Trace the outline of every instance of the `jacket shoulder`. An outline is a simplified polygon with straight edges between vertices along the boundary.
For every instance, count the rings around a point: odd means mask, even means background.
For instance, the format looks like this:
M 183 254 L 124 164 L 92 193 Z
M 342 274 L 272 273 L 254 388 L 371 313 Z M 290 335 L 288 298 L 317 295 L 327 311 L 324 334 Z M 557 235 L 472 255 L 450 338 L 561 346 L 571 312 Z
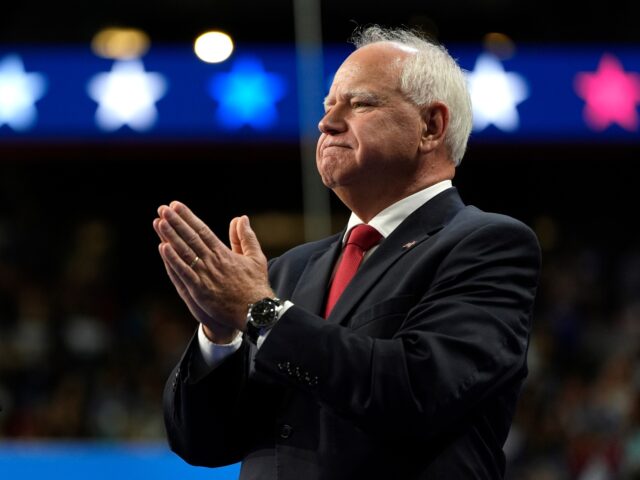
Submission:
M 476 216 L 484 222 L 484 223 L 504 226 L 506 228 L 510 228 L 529 231 L 533 233 L 533 230 L 526 224 L 522 221 L 511 216 L 499 213 L 484 211 L 472 205 L 471 205 L 463 210 L 470 216 Z
M 534 249 L 539 251 L 540 248 L 537 236 L 531 227 L 520 220 L 504 214 L 483 211 L 474 206 L 470 205 L 462 209 L 451 221 L 445 228 L 450 233 L 455 233 L 456 236 L 463 237 L 471 236 L 475 238 L 487 238 L 495 241 L 513 239 L 520 243 L 525 243 L 530 245 Z

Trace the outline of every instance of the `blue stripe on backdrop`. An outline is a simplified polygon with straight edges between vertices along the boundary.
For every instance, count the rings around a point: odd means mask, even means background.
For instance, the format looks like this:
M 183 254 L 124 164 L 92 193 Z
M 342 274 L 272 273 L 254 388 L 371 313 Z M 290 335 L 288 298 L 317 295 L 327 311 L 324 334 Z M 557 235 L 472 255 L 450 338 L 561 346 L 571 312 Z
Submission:
M 137 480 L 141 479 L 164 480 L 237 480 L 239 473 L 239 464 L 214 469 L 191 466 L 168 450 L 166 446 L 157 444 L 91 443 L 25 442 L 0 443 L 0 478 L 10 480 L 87 480 Z
M 263 141 L 297 142 L 298 136 L 298 110 L 294 46 L 269 47 L 252 45 L 238 45 L 233 55 L 224 63 L 210 64 L 199 61 L 189 45 L 156 45 L 140 60 L 118 62 L 96 57 L 87 46 L 18 46 L 0 45 L 0 139 L 49 140 L 71 141 L 88 139 L 201 140 L 216 142 Z M 632 45 L 520 45 L 509 58 L 498 58 L 472 45 L 450 45 L 450 52 L 469 73 L 476 122 L 471 141 L 603 141 L 637 142 L 640 138 L 640 47 Z M 345 46 L 325 46 L 325 95 L 333 73 L 352 48 Z M 317 119 L 322 115 L 322 106 L 318 104 Z

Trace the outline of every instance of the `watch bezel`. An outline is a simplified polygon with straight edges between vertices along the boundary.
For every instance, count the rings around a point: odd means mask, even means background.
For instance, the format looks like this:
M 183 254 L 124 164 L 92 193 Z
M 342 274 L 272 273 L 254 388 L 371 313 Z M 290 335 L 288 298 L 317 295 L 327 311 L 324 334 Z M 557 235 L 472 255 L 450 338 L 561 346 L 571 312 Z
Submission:
M 247 316 L 246 332 L 250 341 L 256 345 L 258 337 L 273 326 L 278 321 L 278 315 L 284 304 L 279 298 L 275 297 L 274 298 L 266 297 L 254 303 L 249 305 Z M 268 315 L 264 311 L 259 311 L 258 308 L 264 309 L 265 304 L 269 306 Z
M 249 321 L 253 323 L 256 327 L 261 328 L 267 327 L 276 321 L 279 310 L 282 306 L 282 302 L 277 298 L 266 297 L 251 305 L 249 309 Z M 265 306 L 269 306 L 268 310 Z

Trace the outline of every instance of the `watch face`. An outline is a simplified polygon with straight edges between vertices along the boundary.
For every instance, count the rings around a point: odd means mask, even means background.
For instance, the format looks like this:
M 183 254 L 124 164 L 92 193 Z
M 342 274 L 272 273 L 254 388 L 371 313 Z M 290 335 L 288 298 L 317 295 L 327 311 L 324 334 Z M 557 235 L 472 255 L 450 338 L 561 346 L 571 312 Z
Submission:
M 253 323 L 257 326 L 267 326 L 274 322 L 276 318 L 276 309 L 279 304 L 275 301 L 271 299 L 264 299 L 254 304 L 251 310 L 251 315 Z

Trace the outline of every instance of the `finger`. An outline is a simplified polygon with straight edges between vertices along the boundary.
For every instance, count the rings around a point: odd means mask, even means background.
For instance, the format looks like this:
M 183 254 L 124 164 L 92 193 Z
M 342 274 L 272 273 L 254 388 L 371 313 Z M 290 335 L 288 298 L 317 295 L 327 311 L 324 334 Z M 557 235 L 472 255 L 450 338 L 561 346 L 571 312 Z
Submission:
M 202 308 L 197 302 L 186 287 L 181 281 L 175 272 L 171 268 L 171 267 L 165 264 L 166 270 L 180 297 L 182 298 L 193 317 L 200 323 L 204 324 L 206 326 L 216 335 L 220 334 L 226 339 L 231 333 L 236 331 L 235 328 L 219 322 Z
M 161 219 L 159 218 L 155 218 L 153 221 L 153 227 L 155 231 L 162 241 L 167 241 L 160 229 L 159 222 L 160 224 Z
M 185 284 L 167 262 L 163 262 L 168 275 L 176 290 L 181 298 L 185 303 L 191 313 L 198 321 L 203 322 L 209 318 L 207 314 L 197 303 L 193 298 Z
M 168 222 L 176 233 L 189 248 L 194 251 L 196 255 L 203 257 L 211 250 L 208 245 L 204 242 L 199 233 L 194 229 L 178 214 L 171 208 L 168 207 L 161 209 L 161 219 Z M 209 230 L 210 234 L 214 234 Z
M 259 242 L 255 233 L 250 226 L 249 218 L 245 215 L 240 218 L 237 224 L 237 233 L 241 246 L 244 255 L 258 259 L 265 258 Z
M 185 303 L 191 313 L 198 321 L 219 332 L 226 332 L 236 329 L 225 324 L 219 322 L 201 306 L 196 297 L 193 290 L 182 280 L 179 273 L 167 262 L 162 258 L 168 275 L 179 295 Z
M 170 279 L 177 291 L 181 298 L 188 304 L 192 303 L 193 301 L 188 289 L 184 283 L 173 269 L 168 262 L 167 262 L 162 258 L 165 269 Z
M 160 219 L 157 223 L 157 227 L 164 242 L 170 244 L 182 259 L 190 266 L 196 257 L 203 256 L 205 255 L 203 253 L 199 254 L 195 252 L 193 248 L 189 246 L 175 230 L 171 224 L 166 219 Z
M 191 290 L 191 286 L 199 285 L 200 279 L 198 275 L 174 249 L 170 243 L 163 243 L 159 245 L 159 252 L 163 259 L 172 269 L 189 290 Z
M 185 205 L 177 201 L 172 201 L 169 208 L 174 211 L 197 236 L 201 240 L 212 250 L 216 250 L 220 248 L 228 248 L 224 244 L 203 221 L 199 218 Z
M 238 237 L 237 227 L 239 219 L 240 218 L 236 217 L 231 220 L 230 224 L 229 233 L 229 237 L 231 248 L 234 253 L 242 254 L 243 252 L 239 236 Z

